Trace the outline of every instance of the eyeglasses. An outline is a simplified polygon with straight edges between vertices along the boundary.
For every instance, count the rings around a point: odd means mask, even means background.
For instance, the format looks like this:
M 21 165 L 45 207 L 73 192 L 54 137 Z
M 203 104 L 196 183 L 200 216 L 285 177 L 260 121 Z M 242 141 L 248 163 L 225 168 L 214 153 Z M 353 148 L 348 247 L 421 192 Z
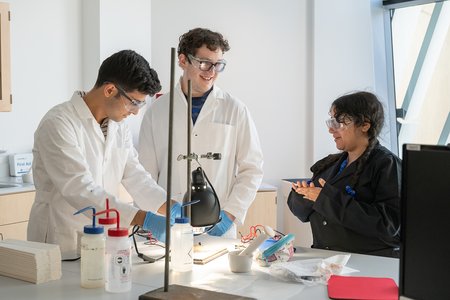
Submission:
M 119 92 L 119 94 L 125 97 L 130 102 L 131 106 L 131 107 L 125 104 L 125 106 L 129 111 L 138 110 L 143 107 L 146 103 L 146 101 L 144 100 L 142 101 L 136 100 L 132 98 L 127 94 L 123 88 L 116 84 L 115 85 L 116 87 Z
M 331 118 L 326 120 L 326 124 L 329 129 L 338 130 L 346 129 L 347 128 L 347 124 L 343 123 L 345 122 L 341 122 L 337 121 L 334 117 Z
M 220 72 L 224 71 L 226 65 L 226 61 L 225 60 L 221 60 L 215 63 L 213 63 L 207 60 L 203 60 L 195 57 L 189 54 L 188 57 L 189 60 L 192 65 L 191 59 L 192 60 L 196 60 L 194 61 L 198 62 L 198 68 L 202 71 L 210 71 L 213 67 L 215 71 L 216 72 Z

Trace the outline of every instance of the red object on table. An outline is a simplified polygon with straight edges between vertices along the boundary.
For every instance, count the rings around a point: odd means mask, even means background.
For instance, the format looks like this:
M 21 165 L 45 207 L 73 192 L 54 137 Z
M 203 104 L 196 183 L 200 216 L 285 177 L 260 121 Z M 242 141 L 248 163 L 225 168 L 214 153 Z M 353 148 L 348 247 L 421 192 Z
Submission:
M 342 276 L 332 275 L 328 282 L 328 296 L 332 299 L 341 299 L 376 300 L 398 300 L 398 287 L 394 280 L 390 278 L 368 277 L 346 276 Z

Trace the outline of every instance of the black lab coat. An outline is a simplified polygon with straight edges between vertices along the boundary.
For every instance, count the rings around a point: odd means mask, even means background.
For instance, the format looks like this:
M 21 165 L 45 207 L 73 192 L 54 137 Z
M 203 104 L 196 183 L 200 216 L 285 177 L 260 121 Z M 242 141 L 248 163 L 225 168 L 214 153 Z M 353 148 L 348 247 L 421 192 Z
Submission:
M 314 174 L 312 179 L 316 187 L 320 185 L 317 179 L 322 178 L 327 182 L 315 202 L 305 199 L 292 189 L 288 199 L 288 205 L 293 214 L 303 222 L 310 222 L 313 236 L 313 248 L 317 248 L 394 257 L 398 257 L 400 222 L 400 194 L 401 172 L 401 160 L 383 146 L 377 144 L 366 161 L 358 182 L 353 189 L 356 193 L 353 197 L 346 192 L 346 186 L 350 184 L 351 175 L 356 171 L 356 161 L 345 168 L 341 174 L 337 175 L 340 166 L 346 155 L 331 166 L 318 174 Z

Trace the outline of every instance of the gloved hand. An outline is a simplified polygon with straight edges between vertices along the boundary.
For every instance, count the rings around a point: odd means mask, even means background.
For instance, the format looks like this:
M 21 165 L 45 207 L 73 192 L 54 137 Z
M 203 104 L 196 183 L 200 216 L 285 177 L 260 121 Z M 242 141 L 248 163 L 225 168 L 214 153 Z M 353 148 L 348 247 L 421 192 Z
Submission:
M 144 220 L 143 229 L 152 232 L 153 236 L 160 241 L 165 242 L 165 236 L 166 218 L 162 216 L 157 215 L 151 212 L 147 212 Z M 170 224 L 171 226 L 175 223 L 175 218 L 181 217 L 181 205 L 177 202 L 172 205 L 170 213 Z
M 230 228 L 233 223 L 226 213 L 222 210 L 220 213 L 221 221 L 214 226 L 208 233 L 209 235 L 216 236 L 221 236 L 230 229 Z
M 144 230 L 151 231 L 153 236 L 158 240 L 165 243 L 166 235 L 165 228 L 166 230 L 166 218 L 162 216 L 157 215 L 149 211 L 147 213 L 146 211 L 146 216 L 142 227 Z

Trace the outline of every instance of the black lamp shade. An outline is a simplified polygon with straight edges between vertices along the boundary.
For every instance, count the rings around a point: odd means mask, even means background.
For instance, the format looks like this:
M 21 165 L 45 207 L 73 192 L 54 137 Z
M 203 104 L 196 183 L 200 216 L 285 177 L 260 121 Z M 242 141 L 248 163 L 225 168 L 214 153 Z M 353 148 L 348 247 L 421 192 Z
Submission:
M 202 227 L 214 225 L 219 221 L 220 213 L 220 205 L 216 196 L 212 189 L 206 183 L 203 176 L 203 172 L 200 167 L 192 172 L 191 201 L 200 201 L 192 205 L 191 206 L 191 226 L 196 227 Z M 189 202 L 186 194 L 184 198 L 184 203 Z

